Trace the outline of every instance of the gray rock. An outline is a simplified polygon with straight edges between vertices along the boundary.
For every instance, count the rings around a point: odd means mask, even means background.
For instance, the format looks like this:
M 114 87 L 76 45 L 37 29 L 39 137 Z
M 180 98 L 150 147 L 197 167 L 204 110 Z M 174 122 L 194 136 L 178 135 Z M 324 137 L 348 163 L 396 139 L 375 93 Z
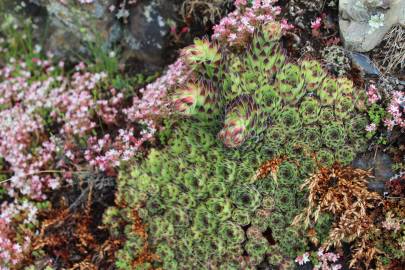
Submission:
M 164 61 L 163 54 L 169 46 L 170 38 L 169 36 L 170 28 L 167 22 L 171 19 L 174 20 L 174 7 L 171 1 L 146 0 L 141 2 L 130 9 L 129 23 L 128 28 L 125 32 L 125 45 L 130 49 L 131 55 L 129 56 L 147 63 L 159 65 Z
M 171 44 L 170 27 L 179 21 L 179 5 L 182 1 L 174 0 L 143 0 L 128 5 L 128 9 L 117 9 L 110 11 L 111 6 L 117 4 L 117 0 L 96 0 L 88 4 L 80 4 L 78 0 L 27 0 L 31 4 L 24 9 L 30 10 L 32 6 L 38 7 L 46 13 L 39 16 L 45 23 L 36 28 L 35 35 L 43 38 L 37 38 L 38 42 L 44 40 L 43 49 L 60 59 L 73 63 L 87 57 L 91 54 L 90 44 L 100 46 L 107 51 L 116 46 L 120 48 L 120 63 L 136 69 L 153 71 L 161 69 L 167 62 L 172 60 L 172 53 L 176 45 Z M 0 13 L 10 13 L 18 1 L 8 0 L 0 0 Z
M 385 35 L 394 25 L 399 24 L 405 26 L 405 0 L 339 0 L 339 22 L 341 38 L 346 48 L 353 51 L 364 52 L 372 50 L 374 48 L 381 42 Z
M 392 167 L 392 161 L 390 157 L 386 154 L 380 151 L 375 154 L 373 153 L 368 153 L 361 156 L 352 162 L 353 166 L 358 168 L 365 169 L 372 169 L 373 175 L 376 177 L 369 182 L 369 188 L 373 190 L 378 192 L 383 193 L 384 187 L 385 182 L 389 180 L 394 174 Z
M 121 27 L 113 14 L 107 8 L 116 1 L 110 0 L 96 0 L 91 4 L 79 4 L 75 1 L 67 1 L 66 5 L 58 1 L 46 0 L 42 0 L 40 3 L 46 7 L 50 20 L 51 33 L 47 45 L 46 49 L 50 51 L 58 57 L 73 60 L 77 54 L 82 55 L 88 53 L 87 43 L 92 42 L 97 42 L 107 49 L 120 39 Z
M 363 77 L 377 77 L 381 74 L 380 73 L 379 69 L 376 67 L 368 56 L 360 53 L 354 52 L 350 52 L 350 57 L 352 61 L 352 65 L 356 68 L 362 73 Z

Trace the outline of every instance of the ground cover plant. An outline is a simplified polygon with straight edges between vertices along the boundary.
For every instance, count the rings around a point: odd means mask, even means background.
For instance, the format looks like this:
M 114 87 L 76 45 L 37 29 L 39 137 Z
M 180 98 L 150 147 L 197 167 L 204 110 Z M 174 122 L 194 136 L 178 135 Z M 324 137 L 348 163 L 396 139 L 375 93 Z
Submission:
M 127 85 L 145 84 L 141 76 L 135 79 L 127 78 L 119 72 L 117 58 L 94 47 L 92 59 L 88 65 L 82 62 L 72 68 L 66 67 L 64 61 L 56 61 L 52 55 L 46 53 L 33 37 L 33 23 L 28 20 L 18 20 L 6 14 L 1 14 L 2 20 L 0 54 L 2 61 L 0 65 L 0 161 L 1 189 L 1 235 L 0 264 L 3 269 L 14 269 L 20 267 L 29 258 L 38 241 L 35 232 L 44 219 L 39 213 L 59 207 L 51 204 L 49 200 L 56 190 L 68 190 L 80 182 L 87 187 L 99 172 L 104 180 L 117 174 L 116 169 L 122 160 L 127 160 L 142 152 L 143 144 L 152 139 L 155 129 L 153 123 L 146 119 L 134 118 L 128 119 L 124 111 L 132 106 L 131 98 L 133 95 Z M 108 181 L 98 184 L 108 186 Z

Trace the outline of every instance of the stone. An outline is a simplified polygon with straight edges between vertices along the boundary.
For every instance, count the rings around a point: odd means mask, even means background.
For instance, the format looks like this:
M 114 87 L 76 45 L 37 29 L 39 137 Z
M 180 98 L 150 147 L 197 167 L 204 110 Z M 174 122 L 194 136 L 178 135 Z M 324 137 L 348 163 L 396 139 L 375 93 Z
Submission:
M 353 161 L 352 165 L 357 168 L 366 169 L 372 169 L 372 172 L 375 178 L 370 180 L 368 186 L 371 190 L 376 191 L 382 194 L 384 192 L 384 188 L 385 182 L 389 180 L 394 174 L 392 167 L 392 161 L 389 155 L 379 151 L 376 153 L 367 153 L 359 157 Z
M 168 48 L 170 44 L 170 27 L 167 22 L 175 19 L 174 4 L 170 1 L 147 0 L 141 2 L 130 9 L 128 28 L 125 32 L 124 43 L 130 50 L 131 56 L 137 60 L 150 64 L 161 65 L 164 61 L 164 53 Z
M 78 4 L 77 1 L 66 1 L 66 5 L 59 1 L 47 0 L 37 0 L 42 5 L 46 7 L 50 21 L 50 32 L 49 39 L 47 43 L 46 49 L 51 52 L 57 57 L 64 58 L 72 61 L 79 55 L 84 55 L 89 53 L 87 44 L 90 42 L 97 42 L 107 49 L 111 48 L 111 46 L 121 38 L 121 27 L 119 23 L 115 18 L 115 14 L 110 12 L 108 8 L 116 1 L 110 0 L 95 0 L 90 4 Z
M 399 24 L 405 26 L 405 0 L 339 0 L 339 17 L 340 35 L 345 47 L 349 50 L 360 52 L 366 52 L 371 50 L 377 46 L 383 39 L 386 33 L 395 25 Z
M 380 73 L 379 69 L 376 67 L 368 56 L 364 54 L 355 52 L 350 52 L 349 54 L 352 62 L 352 66 L 359 70 L 362 76 L 365 77 L 377 77 L 381 74 Z

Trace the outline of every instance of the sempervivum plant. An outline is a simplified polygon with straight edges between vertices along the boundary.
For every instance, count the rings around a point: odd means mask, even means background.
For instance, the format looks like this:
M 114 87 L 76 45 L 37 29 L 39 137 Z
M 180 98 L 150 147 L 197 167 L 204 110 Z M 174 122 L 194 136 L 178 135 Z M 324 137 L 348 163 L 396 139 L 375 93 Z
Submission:
M 250 135 L 255 129 L 255 125 L 258 120 L 258 109 L 252 98 L 249 96 L 242 96 L 236 99 L 229 107 L 226 111 L 224 123 L 224 126 L 217 136 L 224 142 L 227 147 L 240 147 L 243 143 Z
M 316 92 L 323 80 L 326 75 L 319 62 L 314 60 L 303 60 L 301 64 L 301 69 L 303 73 L 305 79 L 306 87 L 307 91 L 312 92 Z
M 304 82 L 303 74 L 299 66 L 292 64 L 285 64 L 281 70 L 277 74 L 276 78 L 276 82 L 277 88 L 284 102 L 288 104 L 294 105 L 298 103 L 305 93 L 304 85 L 305 81 Z
M 317 93 L 320 99 L 322 105 L 333 105 L 335 101 L 338 96 L 338 91 L 337 84 L 335 80 L 331 78 L 326 78 L 322 83 L 320 88 L 319 88 Z
M 190 82 L 184 85 L 178 87 L 173 94 L 172 99 L 173 108 L 175 111 L 185 115 L 193 116 L 197 116 L 208 117 L 218 115 L 218 92 L 213 85 L 209 82 L 199 81 L 201 82 Z
M 206 39 L 195 39 L 194 44 L 182 50 L 182 55 L 185 60 L 185 62 L 189 65 L 191 69 L 198 73 L 202 76 L 213 79 L 216 75 L 218 79 L 218 67 L 220 63 L 221 59 L 221 55 L 219 51 L 218 45 L 215 44 Z
M 125 200 L 130 208 L 145 209 L 144 221 L 149 224 L 148 231 L 152 250 L 159 254 L 161 260 L 152 267 L 170 269 L 257 269 L 258 265 L 271 268 L 282 266 L 292 270 L 295 257 L 306 252 L 309 243 L 304 228 L 292 225 L 293 218 L 305 207 L 305 192 L 300 189 L 304 180 L 320 166 L 329 166 L 336 162 L 350 164 L 358 152 L 367 146 L 364 129 L 368 119 L 358 108 L 358 98 L 363 93 L 348 80 L 331 78 L 317 60 L 305 60 L 294 63 L 284 55 L 280 40 L 282 29 L 280 23 L 272 22 L 255 27 L 248 39 L 244 33 L 245 48 L 222 45 L 220 49 L 205 40 L 185 49 L 186 62 L 194 72 L 188 84 L 181 83 L 170 97 L 175 108 L 184 115 L 192 117 L 167 123 L 162 149 L 152 151 L 146 160 L 122 174 L 119 182 L 119 199 Z M 270 1 L 254 1 L 256 6 Z M 215 74 L 220 74 L 222 79 L 218 80 Z
M 324 144 L 328 147 L 332 149 L 338 149 L 345 144 L 346 131 L 345 130 L 341 125 L 333 123 L 331 123 L 331 125 L 325 127 L 322 131 L 322 135 L 324 142 Z
M 304 123 L 306 124 L 310 124 L 316 122 L 318 119 L 321 108 L 318 99 L 317 99 L 313 97 L 309 97 L 307 98 L 301 102 L 299 110 L 300 113 Z
M 351 114 L 354 108 L 354 103 L 352 99 L 352 97 L 346 96 L 342 96 L 339 98 L 340 99 L 335 101 L 335 114 L 338 119 L 344 120 L 350 117 Z

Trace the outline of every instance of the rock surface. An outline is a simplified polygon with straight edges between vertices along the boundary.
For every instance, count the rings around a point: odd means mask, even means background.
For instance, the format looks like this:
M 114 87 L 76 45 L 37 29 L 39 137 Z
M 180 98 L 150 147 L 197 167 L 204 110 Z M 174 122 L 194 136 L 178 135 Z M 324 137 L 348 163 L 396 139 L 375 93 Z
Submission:
M 372 169 L 372 173 L 376 177 L 369 182 L 369 188 L 380 193 L 383 193 L 384 187 L 385 182 L 389 180 L 394 174 L 392 167 L 392 162 L 390 156 L 387 154 L 380 152 L 374 153 L 368 153 L 361 156 L 354 161 L 353 162 L 353 166 L 358 168 L 365 169 Z
M 40 41 L 39 37 L 46 36 L 44 50 L 51 53 L 58 58 L 68 62 L 77 62 L 91 53 L 89 45 L 94 43 L 106 50 L 119 47 L 123 57 L 122 62 L 127 62 L 131 65 L 138 62 L 144 67 L 152 70 L 159 69 L 167 63 L 168 55 L 172 54 L 174 48 L 171 43 L 172 39 L 170 35 L 171 26 L 179 21 L 179 0 L 145 0 L 130 4 L 124 8 L 117 7 L 117 0 L 95 0 L 90 3 L 81 4 L 76 0 L 27 0 L 27 4 L 23 5 L 27 14 L 32 7 L 37 7 L 45 12 L 37 17 L 46 22 L 45 24 L 37 25 L 36 35 Z M 0 0 L 3 8 L 0 13 L 15 14 L 16 1 L 8 0 Z M 22 14 L 16 14 L 16 18 Z
M 350 52 L 350 57 L 352 61 L 352 65 L 361 72 L 362 76 L 365 77 L 377 77 L 381 74 L 380 73 L 379 69 L 375 66 L 371 60 L 367 55 L 355 52 Z
M 405 0 L 339 0 L 339 23 L 342 40 L 347 49 L 360 52 L 366 52 L 371 50 L 374 48 L 381 42 L 385 35 L 394 25 L 399 24 L 405 26 Z
M 170 45 L 170 27 L 168 23 L 169 20 L 175 21 L 175 14 L 173 11 L 175 7 L 172 1 L 146 0 L 141 2 L 130 9 L 129 23 L 124 35 L 124 41 L 127 48 L 129 47 L 130 55 L 126 57 L 133 57 L 140 61 L 158 65 L 164 63 L 164 53 Z
M 108 7 L 116 2 L 113 0 L 95 0 L 90 4 L 80 4 L 76 1 L 68 0 L 63 3 L 59 1 L 49 0 L 36 0 L 35 3 L 47 9 L 50 29 L 49 38 L 46 44 L 46 49 L 56 55 L 54 56 L 74 61 L 78 55 L 82 55 L 88 53 L 87 43 L 92 42 L 99 42 L 104 48 L 109 48 L 120 39 L 120 24 L 115 18 L 115 14 L 109 11 Z

